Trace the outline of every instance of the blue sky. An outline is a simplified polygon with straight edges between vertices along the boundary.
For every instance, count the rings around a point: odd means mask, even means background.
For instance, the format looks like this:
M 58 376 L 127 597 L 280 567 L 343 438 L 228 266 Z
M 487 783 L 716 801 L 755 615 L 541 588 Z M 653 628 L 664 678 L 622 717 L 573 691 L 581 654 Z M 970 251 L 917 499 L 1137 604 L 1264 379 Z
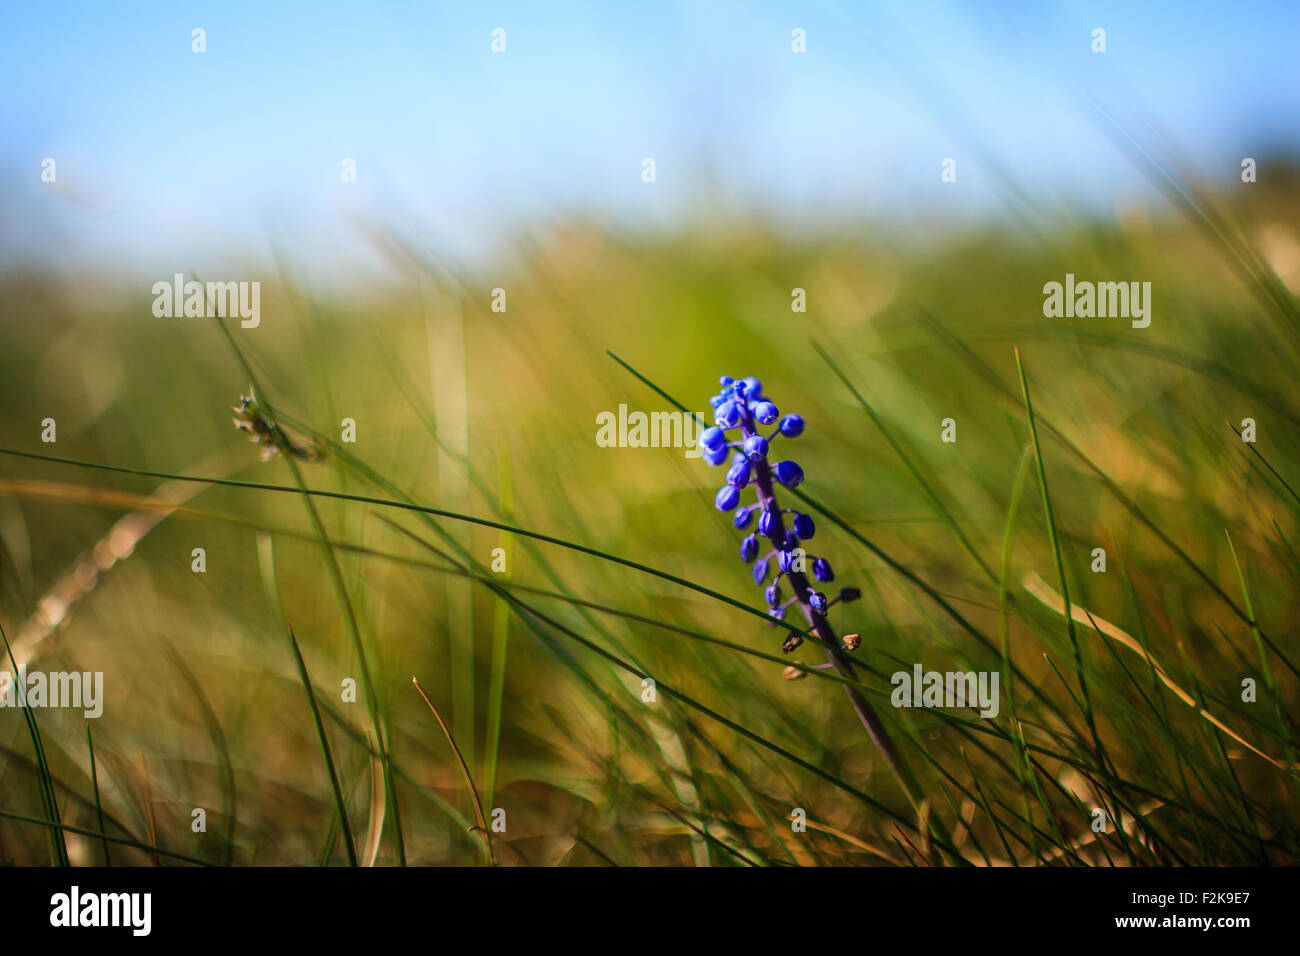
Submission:
M 1209 175 L 1233 176 L 1241 156 L 1295 152 L 1300 131 L 1299 4 L 967 3 L 592 3 L 322 2 L 8 4 L 0 14 L 0 249 L 6 259 L 167 271 L 211 263 L 265 261 L 272 243 L 319 264 L 365 264 L 358 222 L 397 221 L 442 254 L 470 264 L 490 258 L 510 236 L 562 215 L 582 214 L 625 228 L 663 229 L 728 213 L 764 215 L 794 230 L 863 219 L 965 223 L 1004 211 L 990 178 L 996 161 L 1034 200 L 1103 215 L 1150 192 L 1094 121 L 1088 99 L 1156 122 Z M 958 160 L 958 183 L 941 184 L 938 165 L 947 156 Z M 45 156 L 58 162 L 57 187 L 39 182 Z M 1107 53 L 1090 52 L 1092 28 L 1107 30 Z M 340 181 L 345 156 L 357 161 L 358 183 Z M 806 30 L 807 54 L 791 52 L 791 30 Z M 506 30 L 506 53 L 491 53 L 491 30 Z M 194 27 L 206 30 L 207 53 L 190 51 Z M 656 183 L 640 181 L 644 157 L 656 159 Z

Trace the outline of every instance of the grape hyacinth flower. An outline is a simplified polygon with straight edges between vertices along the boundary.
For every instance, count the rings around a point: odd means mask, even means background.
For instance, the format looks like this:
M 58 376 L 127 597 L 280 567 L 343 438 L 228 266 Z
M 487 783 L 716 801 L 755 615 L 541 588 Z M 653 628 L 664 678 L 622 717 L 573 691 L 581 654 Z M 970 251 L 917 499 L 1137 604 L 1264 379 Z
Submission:
M 730 460 L 725 482 L 715 497 L 715 507 L 725 512 L 735 511 L 734 524 L 738 530 L 749 530 L 757 513 L 756 532 L 749 533 L 740 544 L 740 557 L 746 563 L 752 563 L 754 582 L 764 589 L 772 625 L 783 619 L 790 604 L 798 602 L 816 632 L 830 647 L 842 649 L 844 644 L 836 639 L 825 617 L 834 602 L 855 600 L 858 591 L 846 588 L 833 601 L 809 584 L 808 567 L 817 582 L 826 583 L 835 578 L 826 558 L 806 555 L 803 545 L 815 536 L 816 526 L 812 516 L 790 509 L 782 509 L 777 500 L 777 486 L 795 488 L 805 479 L 802 467 L 791 459 L 772 460 L 774 449 L 782 447 L 778 440 L 798 437 L 804 430 L 804 419 L 795 413 L 782 416 L 776 404 L 763 395 L 761 382 L 755 377 L 736 379 L 725 376 L 720 379 L 721 392 L 710 399 L 716 424 L 702 432 L 700 440 L 706 462 L 717 467 Z M 799 646 L 802 638 L 791 632 L 782 645 L 787 654 Z M 760 538 L 766 538 L 774 552 L 758 560 Z M 741 492 L 753 487 L 756 503 L 741 505 Z M 770 559 L 775 553 L 777 574 L 769 581 Z M 783 602 L 782 579 L 794 594 Z M 768 434 L 760 433 L 760 426 L 777 426 Z
M 802 434 L 806 423 L 797 413 L 782 416 L 776 404 L 764 395 L 759 379 L 722 376 L 720 393 L 710 398 L 715 424 L 700 435 L 705 462 L 716 467 L 731 459 L 724 484 L 716 495 L 715 505 L 724 512 L 735 511 L 734 526 L 747 532 L 757 511 L 756 531 L 747 533 L 739 549 L 742 561 L 753 564 L 753 581 L 763 589 L 770 625 L 785 624 L 787 632 L 781 650 L 790 654 L 802 644 L 805 634 L 785 623 L 786 609 L 797 602 L 827 655 L 827 666 L 844 678 L 855 679 L 855 669 L 848 655 L 861 645 L 857 632 L 838 639 L 827 618 L 833 604 L 855 602 L 861 595 L 857 588 L 843 587 L 833 599 L 814 587 L 806 570 L 823 587 L 835 578 L 828 559 L 806 555 L 803 545 L 817 533 L 811 516 L 780 506 L 777 497 L 778 486 L 793 490 L 804 481 L 805 473 L 799 463 L 781 456 L 786 443 Z M 915 808 L 925 805 L 915 779 L 907 771 L 879 716 L 857 688 L 847 683 L 843 687 L 860 720 Z M 935 835 L 946 841 L 946 832 L 937 818 L 929 817 Z M 758 559 L 760 538 L 769 541 L 773 551 Z M 741 493 L 752 489 L 756 502 L 741 506 Z M 776 558 L 777 574 L 769 580 L 773 553 Z M 790 679 L 792 669 L 805 674 L 804 666 L 786 669 L 785 678 Z M 776 424 L 769 435 L 759 429 Z M 786 599 L 783 582 L 793 594 Z

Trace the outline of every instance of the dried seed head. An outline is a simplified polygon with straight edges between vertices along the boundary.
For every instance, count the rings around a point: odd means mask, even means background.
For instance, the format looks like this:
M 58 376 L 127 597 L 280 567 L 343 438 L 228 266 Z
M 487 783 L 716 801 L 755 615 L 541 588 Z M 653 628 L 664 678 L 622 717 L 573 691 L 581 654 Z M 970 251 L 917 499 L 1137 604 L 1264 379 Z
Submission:
M 782 645 L 782 649 L 784 653 L 791 653 L 803 643 L 803 636 L 796 634 L 791 634 L 786 639 Z
M 261 458 L 266 461 L 282 452 L 302 460 L 312 462 L 325 458 L 326 448 L 318 439 L 296 442 L 278 425 L 268 417 L 258 402 L 254 391 L 251 385 L 248 395 L 241 395 L 239 405 L 231 407 L 235 414 L 233 421 L 237 429 L 249 432 L 249 440 L 261 446 Z
M 860 646 L 861 640 L 859 633 L 844 635 L 842 648 L 847 651 L 855 651 Z

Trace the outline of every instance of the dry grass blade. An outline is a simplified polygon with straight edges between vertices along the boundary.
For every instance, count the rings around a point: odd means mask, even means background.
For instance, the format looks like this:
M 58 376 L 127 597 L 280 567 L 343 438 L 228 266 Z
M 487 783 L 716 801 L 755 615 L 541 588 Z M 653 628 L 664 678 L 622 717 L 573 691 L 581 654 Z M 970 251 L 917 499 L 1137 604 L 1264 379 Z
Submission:
M 468 766 L 451 732 L 437 709 L 420 684 L 417 678 L 413 676 L 412 681 L 417 690 L 435 716 L 456 757 L 471 795 L 478 825 L 470 829 L 480 831 L 484 839 L 487 856 L 490 865 L 497 866 L 492 841 L 491 832 L 486 823 L 479 795 Z
M 861 839 L 836 828 L 806 818 L 802 824 L 810 829 L 826 833 L 875 856 L 893 865 L 905 865 L 905 862 L 877 847 L 872 845 Z
M 156 820 L 153 802 L 152 789 L 148 768 L 144 754 L 141 752 L 137 754 L 142 786 L 142 797 L 144 805 L 148 839 L 148 843 L 155 848 L 158 844 Z M 161 860 L 157 852 L 151 850 L 150 855 L 154 866 L 162 866 Z
M 178 509 L 204 489 L 181 479 L 165 481 L 150 496 L 124 495 L 101 489 L 76 489 L 50 482 L 24 479 L 10 479 L 0 483 L 0 494 L 26 495 L 123 504 L 134 509 L 114 523 L 93 547 L 84 552 L 60 577 L 37 604 L 37 610 L 21 626 L 13 644 L 14 656 L 19 667 L 27 667 L 39 645 L 57 631 L 80 602 L 89 596 L 102 578 L 120 561 L 130 557 L 139 542 Z M 190 470 L 208 471 L 227 462 L 228 456 L 225 452 L 207 457 Z
M 1281 770 L 1294 770 L 1300 767 L 1289 767 L 1249 742 L 1204 708 L 1198 706 L 1193 696 L 1177 684 L 1157 661 L 1144 650 L 1138 641 L 1121 629 L 1105 620 L 1092 614 L 1081 606 L 1071 604 L 1071 615 L 1078 623 L 1095 628 L 1100 633 L 1112 639 L 1143 659 L 1174 694 L 1188 706 L 1196 710 L 1203 718 L 1232 739 Z M 1055 613 L 1061 614 L 1063 605 L 1060 595 L 1034 572 L 1029 570 L 1022 579 L 1022 584 L 1028 592 Z
M 386 815 L 387 797 L 385 781 L 386 777 L 383 760 L 378 756 L 378 748 L 374 732 L 367 729 L 366 736 L 370 753 L 371 783 L 371 795 L 367 834 L 364 852 L 365 866 L 373 868 L 377 859 Z
M 1054 847 L 1046 851 L 1042 856 L 1043 862 L 1050 862 L 1060 858 L 1071 852 L 1080 852 L 1098 841 L 1105 834 L 1090 830 L 1079 836 L 1071 839 L 1066 846 Z M 1121 813 L 1118 822 L 1120 828 L 1145 848 L 1148 844 L 1137 819 L 1126 813 Z M 1152 800 L 1138 810 L 1140 817 L 1144 818 L 1165 806 L 1164 801 Z M 1028 858 L 1021 863 L 1029 863 Z

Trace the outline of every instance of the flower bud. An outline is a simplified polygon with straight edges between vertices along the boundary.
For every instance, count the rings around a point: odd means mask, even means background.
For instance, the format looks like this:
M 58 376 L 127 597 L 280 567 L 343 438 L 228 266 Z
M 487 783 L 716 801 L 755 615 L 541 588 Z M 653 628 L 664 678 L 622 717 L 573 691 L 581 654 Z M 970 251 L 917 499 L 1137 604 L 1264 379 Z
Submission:
M 786 437 L 798 437 L 804 431 L 804 420 L 797 414 L 788 414 L 781 421 L 779 427 L 780 434 Z
M 720 511 L 728 512 L 735 508 L 739 500 L 739 489 L 729 484 L 720 489 L 715 498 L 715 505 Z
M 787 460 L 777 463 L 775 470 L 775 474 L 778 481 L 787 487 L 794 488 L 801 484 L 804 479 L 804 473 L 800 466 L 793 461 Z
M 745 440 L 743 447 L 745 455 L 752 461 L 758 461 L 765 457 L 768 451 L 768 443 L 767 439 L 760 435 L 752 435 Z
M 737 425 L 741 417 L 740 406 L 733 401 L 726 401 L 715 409 L 715 423 L 723 429 L 733 428 Z
M 702 456 L 706 463 L 712 466 L 719 466 L 727 459 L 728 453 L 728 448 L 724 445 L 715 450 L 711 450 L 706 448 L 702 451 Z

